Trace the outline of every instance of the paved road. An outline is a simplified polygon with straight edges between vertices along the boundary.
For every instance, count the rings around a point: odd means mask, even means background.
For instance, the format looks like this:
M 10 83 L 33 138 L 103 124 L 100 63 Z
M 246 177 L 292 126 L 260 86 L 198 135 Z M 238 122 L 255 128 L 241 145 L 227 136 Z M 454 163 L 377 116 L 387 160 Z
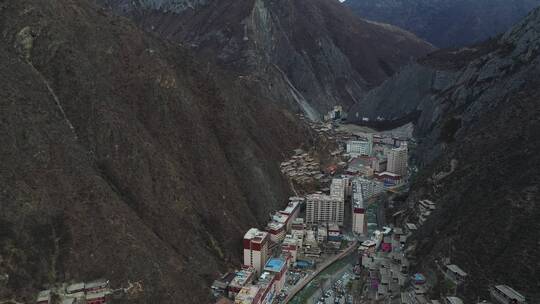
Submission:
M 322 295 L 323 291 L 326 291 L 332 288 L 333 285 L 337 280 L 342 279 L 344 287 L 348 282 L 350 278 L 351 280 L 353 275 L 350 270 L 352 265 L 346 265 L 328 278 L 326 278 L 324 285 L 315 292 L 307 301 L 307 303 L 311 304 L 311 303 L 315 304 Z M 332 297 L 327 298 L 325 302 L 329 304 L 334 304 L 335 300 L 334 296 L 330 296 Z M 345 301 L 343 297 L 343 304 Z M 348 277 L 343 277 L 346 275 Z
M 316 271 L 307 276 L 292 289 L 291 290 L 286 298 L 283 302 L 283 304 L 287 304 L 291 300 L 292 300 L 297 293 L 301 290 L 310 282 L 321 272 L 337 261 L 340 260 L 356 250 L 358 245 L 357 241 L 355 241 L 342 252 L 336 256 L 322 264 Z

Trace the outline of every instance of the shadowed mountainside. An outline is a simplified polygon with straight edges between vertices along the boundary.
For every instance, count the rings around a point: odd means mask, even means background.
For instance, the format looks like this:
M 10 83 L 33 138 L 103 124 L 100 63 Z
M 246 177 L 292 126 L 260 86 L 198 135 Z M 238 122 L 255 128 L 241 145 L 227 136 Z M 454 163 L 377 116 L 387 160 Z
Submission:
M 397 118 L 408 113 L 416 113 L 415 134 L 418 140 L 418 148 L 415 152 L 416 161 L 422 168 L 412 187 L 410 202 L 429 197 L 438 203 L 438 209 L 421 229 L 415 241 L 422 268 L 433 268 L 432 262 L 448 256 L 471 276 L 465 289 L 469 301 L 475 300 L 475 295 L 487 296 L 487 284 L 509 284 L 538 301 L 540 287 L 536 275 L 540 269 L 540 252 L 538 244 L 540 229 L 538 219 L 540 215 L 540 155 L 540 119 L 540 8 L 498 38 L 466 48 L 436 52 L 409 66 L 372 92 L 360 103 L 352 108 L 359 116 Z M 439 174 L 450 170 L 451 163 L 458 164 L 451 175 Z
M 113 16 L 105 10 L 87 1 L 52 0 L 0 2 L 0 66 L 0 79 L 4 86 L 0 93 L 0 153 L 2 160 L 0 167 L 0 272 L 9 274 L 8 284 L 0 286 L 0 299 L 14 295 L 32 302 L 36 291 L 53 282 L 90 280 L 101 277 L 109 278 L 114 286 L 126 285 L 128 281 L 143 281 L 144 292 L 138 302 L 151 303 L 203 303 L 209 300 L 208 286 L 218 273 L 239 262 L 242 234 L 247 228 L 264 223 L 270 211 L 281 208 L 289 194 L 288 184 L 281 177 L 278 164 L 292 149 L 301 146 L 308 132 L 297 124 L 293 115 L 276 107 L 276 102 L 265 97 L 250 83 L 195 60 L 185 48 L 168 44 L 147 35 L 126 19 Z

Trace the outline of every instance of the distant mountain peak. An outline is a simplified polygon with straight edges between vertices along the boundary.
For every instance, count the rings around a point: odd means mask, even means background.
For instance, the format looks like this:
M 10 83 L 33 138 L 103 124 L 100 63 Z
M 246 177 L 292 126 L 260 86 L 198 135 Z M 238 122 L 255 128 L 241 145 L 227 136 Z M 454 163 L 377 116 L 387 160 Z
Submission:
M 188 1 L 168 0 L 140 2 L 145 5 L 134 5 L 128 0 L 101 0 L 117 11 L 126 11 L 125 6 L 129 6 L 129 13 L 144 29 L 155 32 L 165 38 L 191 46 L 199 55 L 207 60 L 216 62 L 227 69 L 243 76 L 248 75 L 266 85 L 269 94 L 281 102 L 283 107 L 295 111 L 300 110 L 312 117 L 321 115 L 337 104 L 348 107 L 364 95 L 366 91 L 382 82 L 411 60 L 429 53 L 434 47 L 407 31 L 389 25 L 360 19 L 336 0 L 218 0 Z
M 530 11 L 540 5 L 540 0 L 459 0 L 348 0 L 343 4 L 348 6 L 358 15 L 364 18 L 381 22 L 389 23 L 411 31 L 420 37 L 432 43 L 438 47 L 458 47 L 480 42 L 493 37 L 507 30 L 510 26 L 524 17 Z

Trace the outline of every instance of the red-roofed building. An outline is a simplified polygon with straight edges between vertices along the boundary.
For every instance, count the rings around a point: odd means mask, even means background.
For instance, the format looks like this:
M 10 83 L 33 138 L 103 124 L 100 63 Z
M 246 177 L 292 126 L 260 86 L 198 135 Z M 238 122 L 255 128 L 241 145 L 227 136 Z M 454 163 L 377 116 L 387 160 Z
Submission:
M 261 231 L 256 228 L 251 228 L 244 236 L 243 244 L 244 260 L 244 265 L 253 267 L 258 275 L 260 274 L 268 258 L 268 244 L 270 237 L 267 232 Z

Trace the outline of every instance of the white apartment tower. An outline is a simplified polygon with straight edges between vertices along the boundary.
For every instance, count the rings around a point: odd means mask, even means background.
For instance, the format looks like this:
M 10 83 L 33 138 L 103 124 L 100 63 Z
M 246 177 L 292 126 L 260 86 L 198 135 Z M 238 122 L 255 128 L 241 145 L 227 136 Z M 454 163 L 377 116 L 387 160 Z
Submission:
M 347 142 L 346 149 L 347 153 L 351 154 L 351 156 L 367 155 L 370 156 L 372 155 L 373 143 L 373 135 L 369 133 L 366 140 L 350 140 Z
M 306 201 L 306 223 L 310 224 L 321 223 L 335 223 L 341 226 L 343 225 L 344 215 L 344 200 L 339 198 L 328 195 L 318 194 L 312 194 L 307 196 Z
M 365 235 L 367 231 L 367 226 L 365 212 L 363 193 L 363 188 L 361 182 L 358 180 L 354 180 L 352 186 L 353 190 L 352 199 L 352 229 L 353 233 L 360 235 Z
M 348 182 L 348 178 L 334 178 L 332 181 L 330 188 L 330 196 L 338 198 L 342 200 L 346 199 L 345 198 L 346 192 L 346 187 Z
M 268 249 L 269 235 L 267 232 L 261 231 L 256 228 L 251 228 L 245 235 L 243 241 L 244 265 L 253 267 L 258 274 L 260 274 L 264 267 L 267 261 L 268 257 Z
M 355 181 L 361 189 L 363 199 L 367 200 L 383 192 L 384 192 L 384 185 L 383 183 L 376 180 L 373 180 L 361 178 L 356 178 Z
M 396 174 L 403 176 L 401 177 L 406 177 L 407 171 L 407 166 L 408 156 L 407 145 L 402 145 L 398 148 L 393 148 L 387 152 L 387 171 Z

